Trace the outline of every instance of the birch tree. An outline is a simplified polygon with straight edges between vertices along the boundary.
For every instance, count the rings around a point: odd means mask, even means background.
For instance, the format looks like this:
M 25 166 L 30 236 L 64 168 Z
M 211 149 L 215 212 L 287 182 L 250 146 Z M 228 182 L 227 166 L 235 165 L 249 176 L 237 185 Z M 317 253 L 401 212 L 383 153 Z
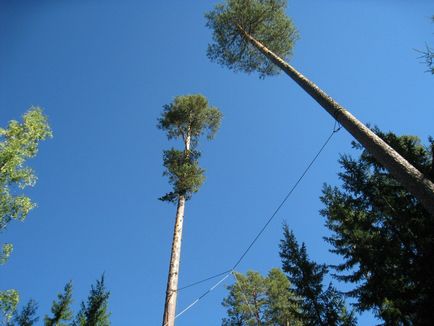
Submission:
M 37 178 L 31 168 L 26 165 L 26 161 L 36 156 L 38 152 L 39 143 L 43 140 L 52 136 L 51 130 L 48 124 L 47 117 L 43 114 L 41 109 L 33 106 L 28 112 L 23 115 L 23 121 L 19 122 L 15 120 L 10 121 L 7 128 L 0 128 L 0 233 L 5 231 L 10 222 L 15 221 L 24 221 L 28 214 L 35 206 L 31 199 L 23 193 L 24 188 L 33 186 L 36 182 Z M 0 321 L 8 322 L 11 318 L 19 300 L 19 296 L 17 291 L 13 289 L 5 290 L 0 289 Z M 9 243 L 0 244 L 0 265 L 5 264 L 13 250 L 13 245 Z

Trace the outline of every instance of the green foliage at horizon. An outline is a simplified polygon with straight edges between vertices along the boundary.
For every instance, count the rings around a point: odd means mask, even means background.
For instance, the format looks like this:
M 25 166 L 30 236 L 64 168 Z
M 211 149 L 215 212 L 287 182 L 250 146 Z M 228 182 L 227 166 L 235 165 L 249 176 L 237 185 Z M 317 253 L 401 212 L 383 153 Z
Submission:
M 73 321 L 73 313 L 71 309 L 72 297 L 72 283 L 71 281 L 66 284 L 63 292 L 57 295 L 57 301 L 53 301 L 51 309 L 52 317 L 45 315 L 44 322 L 45 326 L 110 326 L 108 306 L 108 301 L 110 294 L 105 287 L 104 274 L 100 279 L 96 281 L 96 285 L 92 285 L 86 304 L 83 300 L 78 313 Z M 13 293 L 9 290 L 9 296 L 8 300 L 0 300 L 0 306 L 3 313 L 8 312 L 9 316 L 2 321 L 0 319 L 0 325 L 11 326 L 30 326 L 35 324 L 40 319 L 36 314 L 38 306 L 35 300 L 31 300 L 25 305 L 20 313 L 15 310 L 18 303 L 17 293 Z M 11 307 L 2 306 L 2 304 L 14 301 Z M 5 296 L 7 291 L 0 293 L 0 297 Z
M 323 264 L 319 264 L 309 259 L 306 247 L 304 243 L 299 245 L 293 233 L 285 223 L 283 230 L 283 238 L 280 243 L 280 256 L 282 260 L 282 268 L 291 283 L 291 288 L 300 299 L 300 304 L 301 312 L 300 317 L 304 325 L 315 326 L 319 325 L 323 326 L 334 325 L 347 326 L 356 325 L 357 322 L 353 312 L 347 309 L 343 295 L 336 290 L 331 283 L 325 290 L 323 280 L 328 271 L 327 265 Z
M 91 290 L 86 303 L 82 302 L 80 310 L 73 321 L 72 326 L 110 326 L 110 314 L 108 310 L 108 301 L 110 294 L 110 292 L 106 290 L 105 285 L 104 275 L 102 275 L 100 279 L 96 281 L 96 284 L 91 286 Z
M 179 196 L 184 196 L 186 200 L 190 199 L 193 193 L 198 191 L 204 180 L 204 170 L 199 167 L 198 160 L 200 152 L 196 150 L 200 136 L 205 136 L 209 139 L 212 139 L 219 128 L 222 115 L 218 108 L 210 107 L 206 98 L 201 95 L 188 95 L 186 96 L 177 96 L 172 103 L 165 105 L 161 116 L 158 122 L 158 128 L 166 131 L 168 139 L 182 139 L 184 143 L 184 150 L 179 150 L 173 149 L 164 151 L 163 158 L 163 163 L 166 169 L 162 175 L 169 177 L 169 182 L 173 187 L 172 191 L 158 199 L 163 201 L 176 202 Z M 186 148 L 189 143 L 190 148 Z
M 376 161 L 360 144 L 353 143 L 354 148 L 361 151 L 360 156 L 356 159 L 344 154 L 339 160 L 342 170 L 338 175 L 342 183 L 340 187 L 324 186 L 322 200 L 325 206 L 321 213 L 326 219 L 326 225 L 333 233 L 325 239 L 334 247 L 331 251 L 343 257 L 343 263 L 335 266 L 337 279 L 354 284 L 354 289 L 348 294 L 357 299 L 357 308 L 361 311 L 373 309 L 378 317 L 384 320 L 385 325 L 432 325 L 432 307 L 434 307 L 434 275 L 431 264 L 434 260 L 434 218 L 427 213 L 418 200 L 396 181 L 383 166 Z M 434 181 L 433 153 L 434 149 L 434 141 L 430 138 L 428 146 L 422 145 L 419 138 L 414 136 L 397 136 L 392 133 L 384 133 L 374 127 L 375 132 L 428 178 Z
M 14 325 L 19 326 L 30 326 L 34 325 L 38 322 L 39 318 L 39 317 L 36 316 L 37 308 L 38 310 L 38 305 L 35 301 L 31 299 L 23 308 L 20 314 L 16 313 L 13 320 L 14 320 Z
M 273 268 L 265 278 L 257 272 L 252 271 L 248 271 L 246 275 L 239 273 L 235 273 L 236 281 L 233 285 L 228 286 L 229 294 L 223 301 L 222 305 L 227 308 L 227 312 L 228 318 L 224 318 L 222 322 L 222 326 L 246 326 L 263 324 L 268 325 L 302 326 L 298 318 L 298 307 L 297 300 L 294 294 L 290 289 L 290 284 L 287 278 L 278 268 Z
M 281 58 L 287 60 L 291 57 L 294 44 L 298 37 L 298 33 L 291 20 L 285 13 L 287 0 L 227 0 L 215 6 L 214 10 L 206 13 L 207 25 L 213 32 L 213 43 L 209 44 L 207 54 L 211 61 L 214 61 L 235 71 L 243 71 L 247 73 L 258 72 L 261 77 L 278 74 L 280 70 L 252 45 L 244 36 L 240 28 L 263 44 Z
M 63 322 L 72 320 L 73 316 L 72 310 L 71 310 L 70 306 L 72 302 L 72 280 L 65 285 L 63 293 L 59 293 L 57 297 L 57 301 L 53 301 L 52 305 L 51 310 L 53 317 L 45 316 L 44 321 L 44 326 L 68 326 L 68 324 Z

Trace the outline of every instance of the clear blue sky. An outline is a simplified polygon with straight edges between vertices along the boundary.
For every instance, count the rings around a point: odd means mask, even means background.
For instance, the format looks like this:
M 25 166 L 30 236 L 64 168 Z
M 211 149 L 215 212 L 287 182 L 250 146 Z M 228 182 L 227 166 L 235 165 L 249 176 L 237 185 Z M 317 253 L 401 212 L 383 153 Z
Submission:
M 260 81 L 255 75 L 236 74 L 209 61 L 204 53 L 211 34 L 206 28 L 203 13 L 214 5 L 216 1 L 138 1 L 54 0 L 26 1 L 0 0 L 0 125 L 5 126 L 9 120 L 18 118 L 32 105 L 42 105 L 54 131 L 54 138 L 44 143 L 37 158 L 31 162 L 39 178 L 38 185 L 27 193 L 39 204 L 25 222 L 12 224 L 0 239 L 15 243 L 15 250 L 8 264 L 0 268 L 0 288 L 17 288 L 24 302 L 32 297 L 39 302 L 41 316 L 49 311 L 51 302 L 67 281 L 73 279 L 75 307 L 87 296 L 90 284 L 104 272 L 111 292 L 110 303 L 112 325 L 159 325 L 161 321 L 175 208 L 156 199 L 170 189 L 162 173 L 162 151 L 174 145 L 154 126 L 163 106 L 177 95 L 202 93 L 225 114 L 222 128 L 213 142 L 203 141 L 201 165 L 206 169 L 207 180 L 200 192 L 187 205 L 180 279 L 181 286 L 230 268 L 303 170 L 331 131 L 334 121 L 285 75 Z M 291 0 L 288 10 L 301 34 L 291 62 L 361 120 L 401 134 L 415 134 L 424 139 L 433 132 L 433 95 L 434 77 L 426 73 L 414 50 L 433 40 L 434 27 L 429 18 L 434 12 L 432 0 L 331 1 Z M 327 234 L 318 211 L 322 206 L 318 198 L 324 182 L 337 184 L 338 154 L 351 152 L 351 138 L 345 130 L 339 132 L 267 231 L 239 267 L 241 272 L 251 269 L 263 272 L 280 265 L 278 250 L 282 221 L 286 220 L 300 241 L 306 242 L 312 258 L 320 262 L 336 262 L 338 258 L 329 253 L 322 237 Z M 226 292 L 221 286 L 178 320 L 178 326 L 218 325 L 225 313 L 220 303 Z M 180 293 L 178 308 L 182 309 L 213 284 L 207 283 Z M 373 325 L 373 317 L 366 314 L 360 318 L 360 325 Z

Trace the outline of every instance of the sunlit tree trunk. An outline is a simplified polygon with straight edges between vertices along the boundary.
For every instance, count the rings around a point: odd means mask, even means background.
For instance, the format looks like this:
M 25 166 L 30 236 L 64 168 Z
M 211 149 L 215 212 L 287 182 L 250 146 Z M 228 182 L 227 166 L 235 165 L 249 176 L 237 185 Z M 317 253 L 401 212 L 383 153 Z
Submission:
M 241 27 L 241 26 L 237 26 L 241 33 L 247 40 L 270 60 L 280 68 L 300 86 L 335 119 L 360 143 L 375 157 L 404 187 L 416 197 L 430 214 L 434 217 L 434 184 L 412 165 L 391 147 L 344 108 L 312 82 L 300 73 L 288 63 L 278 56 L 249 34 Z
M 183 223 L 186 199 L 184 195 L 179 195 L 178 200 L 173 237 L 169 270 L 167 286 L 163 320 L 163 326 L 173 326 L 175 321 L 176 311 L 177 294 L 181 251 L 182 235 Z M 190 135 L 187 135 L 184 142 L 185 146 L 185 154 L 188 159 L 190 149 Z

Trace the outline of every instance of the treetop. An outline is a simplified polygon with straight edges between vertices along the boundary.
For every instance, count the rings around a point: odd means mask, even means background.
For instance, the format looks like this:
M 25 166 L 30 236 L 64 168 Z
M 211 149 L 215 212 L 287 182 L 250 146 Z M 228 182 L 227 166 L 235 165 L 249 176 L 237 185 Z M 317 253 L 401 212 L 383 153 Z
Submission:
M 214 10 L 206 13 L 207 27 L 213 30 L 213 43 L 209 44 L 207 54 L 210 59 L 235 71 L 243 71 L 248 73 L 257 72 L 263 77 L 279 73 L 279 69 L 252 45 L 245 36 L 245 32 L 260 42 L 280 57 L 287 60 L 291 57 L 294 43 L 298 38 L 298 33 L 291 19 L 286 15 L 285 11 L 287 4 L 287 0 L 228 0 L 215 6 Z
M 197 144 L 198 138 L 202 135 L 206 135 L 208 139 L 212 139 L 219 128 L 222 115 L 220 111 L 216 108 L 209 106 L 208 101 L 204 95 L 196 94 L 194 95 L 176 96 L 172 103 L 163 106 L 164 109 L 160 118 L 158 121 L 158 128 L 166 131 L 169 139 L 181 137 L 184 141 L 184 143 L 189 136 L 193 146 Z

